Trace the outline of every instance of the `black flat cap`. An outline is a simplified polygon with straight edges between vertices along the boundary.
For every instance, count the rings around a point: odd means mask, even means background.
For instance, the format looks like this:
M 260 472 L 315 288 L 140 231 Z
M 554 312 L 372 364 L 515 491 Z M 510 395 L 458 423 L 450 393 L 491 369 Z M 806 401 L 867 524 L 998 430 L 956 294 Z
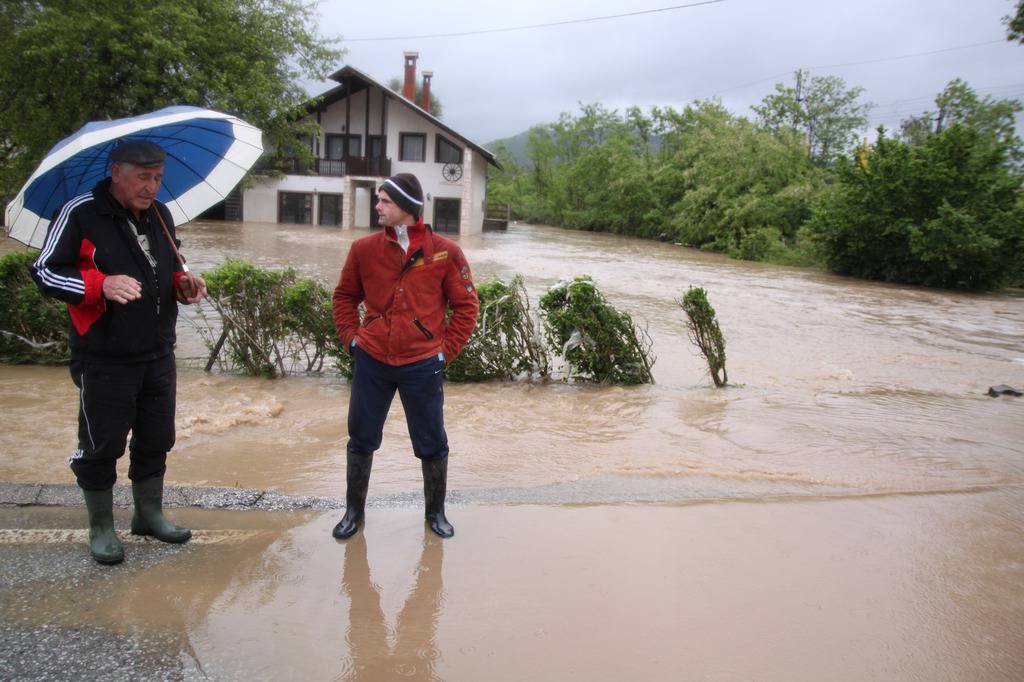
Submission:
M 115 163 L 128 163 L 141 166 L 156 166 L 164 163 L 166 153 L 158 144 L 145 140 L 129 140 L 124 141 L 113 149 L 110 155 L 110 162 Z

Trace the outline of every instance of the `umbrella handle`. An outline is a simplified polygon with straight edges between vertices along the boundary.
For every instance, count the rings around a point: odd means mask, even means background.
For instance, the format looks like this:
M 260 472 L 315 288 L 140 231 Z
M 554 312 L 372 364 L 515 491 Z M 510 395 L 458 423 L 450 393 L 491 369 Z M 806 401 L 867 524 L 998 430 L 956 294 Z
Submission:
M 194 278 L 180 253 L 158 208 L 154 205 L 153 207 L 172 251 L 182 269 L 183 274 L 189 281 L 193 288 L 196 288 Z
M 189 269 L 179 252 L 175 243 L 158 208 L 154 204 L 153 209 L 157 216 L 171 249 L 179 264 L 182 268 L 183 272 L 188 273 Z

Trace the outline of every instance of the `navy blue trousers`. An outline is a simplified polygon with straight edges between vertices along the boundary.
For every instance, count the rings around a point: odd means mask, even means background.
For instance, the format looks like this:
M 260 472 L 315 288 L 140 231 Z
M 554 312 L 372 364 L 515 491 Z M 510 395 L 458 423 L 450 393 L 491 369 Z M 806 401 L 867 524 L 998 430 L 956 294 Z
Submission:
M 79 411 L 78 448 L 69 462 L 80 487 L 87 490 L 103 490 L 111 488 L 116 480 L 116 460 L 124 454 L 127 442 L 130 452 L 129 478 L 135 482 L 165 474 L 166 458 L 175 441 L 176 364 L 174 354 L 169 354 L 152 361 L 128 364 L 107 363 L 75 360 L 70 363 L 70 374 L 80 392 Z M 128 444 L 129 431 L 132 435 Z
M 396 390 L 402 402 L 415 457 L 422 459 L 440 458 L 448 455 L 448 441 L 444 426 L 443 407 L 444 360 L 438 356 L 401 366 L 392 366 L 378 361 L 357 346 L 354 350 L 354 363 L 348 417 L 348 452 L 367 455 L 375 452 L 381 445 L 384 424 Z

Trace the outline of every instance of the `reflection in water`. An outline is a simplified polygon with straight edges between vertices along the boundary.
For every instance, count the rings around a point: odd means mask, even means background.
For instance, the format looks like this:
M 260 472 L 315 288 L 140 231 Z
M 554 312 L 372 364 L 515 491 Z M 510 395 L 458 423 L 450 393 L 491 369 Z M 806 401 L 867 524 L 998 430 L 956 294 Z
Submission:
M 349 623 L 346 638 L 352 662 L 341 679 L 362 682 L 393 679 L 424 681 L 438 680 L 434 666 L 440 655 L 436 640 L 438 619 L 443 601 L 442 562 L 443 556 L 443 541 L 425 532 L 414 585 L 398 616 L 393 635 L 393 646 L 389 646 L 389 635 L 382 607 L 380 588 L 371 580 L 365 535 L 361 532 L 346 543 L 343 576 L 343 590 L 350 602 Z

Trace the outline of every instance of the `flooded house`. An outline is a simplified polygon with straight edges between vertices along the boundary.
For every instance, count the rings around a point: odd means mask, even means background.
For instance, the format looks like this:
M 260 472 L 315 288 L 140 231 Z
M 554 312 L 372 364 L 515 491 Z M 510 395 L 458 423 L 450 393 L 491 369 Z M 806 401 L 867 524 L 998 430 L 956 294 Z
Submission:
M 307 115 L 318 123 L 320 132 L 303 140 L 313 154 L 312 164 L 298 159 L 286 160 L 283 176 L 256 175 L 253 184 L 236 199 L 233 212 L 229 201 L 227 217 L 252 221 L 368 228 L 377 227 L 376 190 L 386 177 L 404 171 L 418 176 L 425 194 L 424 220 L 440 233 L 475 234 L 483 231 L 487 206 L 487 166 L 501 168 L 494 155 L 433 116 L 430 111 L 430 71 L 422 71 L 422 99 L 415 102 L 418 52 L 405 52 L 403 92 L 399 93 L 349 65 L 329 76 L 339 84 L 306 104 Z

